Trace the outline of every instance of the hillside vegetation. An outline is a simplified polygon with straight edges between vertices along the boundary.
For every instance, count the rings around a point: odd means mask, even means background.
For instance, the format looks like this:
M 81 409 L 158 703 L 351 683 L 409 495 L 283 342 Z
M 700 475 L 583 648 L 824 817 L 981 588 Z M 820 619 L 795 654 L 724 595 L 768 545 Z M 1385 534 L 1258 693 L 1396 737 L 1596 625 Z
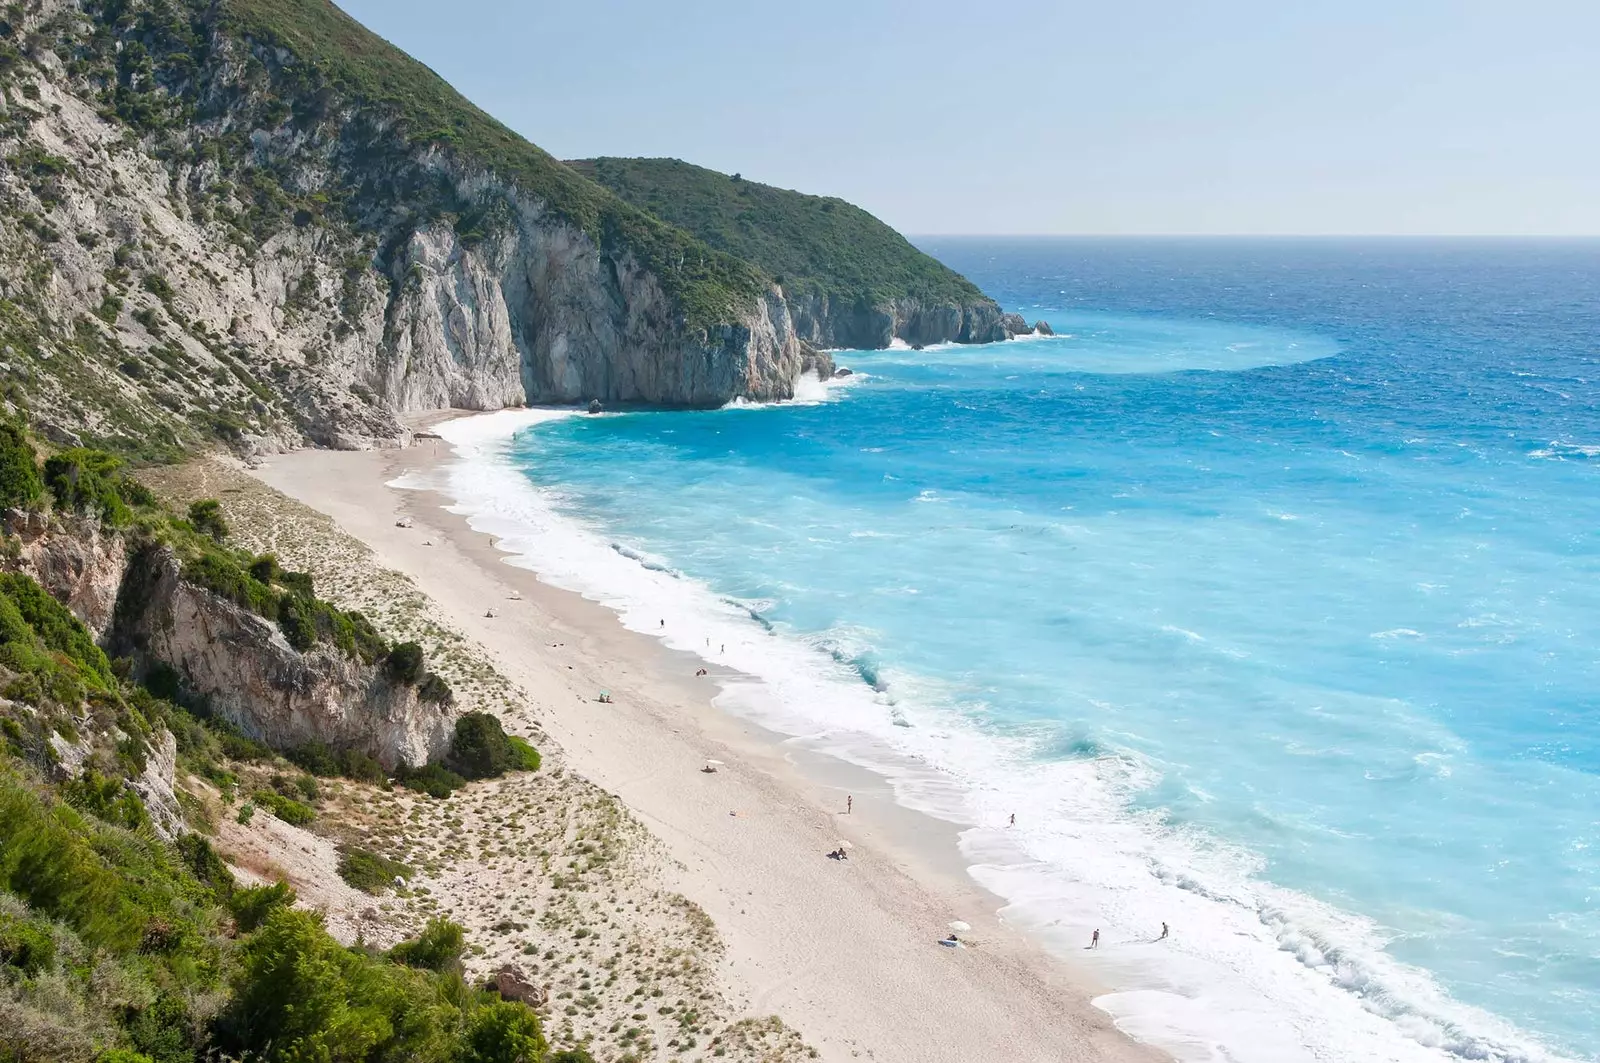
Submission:
M 934 303 L 989 303 L 988 298 L 968 280 L 911 245 L 904 237 L 866 211 L 837 198 L 809 195 L 723 174 L 675 159 L 608 158 L 574 161 L 571 166 L 634 205 L 686 230 L 715 249 L 752 262 L 778 281 L 788 294 L 822 294 L 875 304 L 908 297 Z
M 701 325 L 723 320 L 764 288 L 764 278 L 750 266 L 751 257 L 711 253 L 698 239 L 621 200 L 480 110 L 427 67 L 379 37 L 326 0 L 222 0 L 223 26 L 240 38 L 257 40 L 286 48 L 320 80 L 355 102 L 391 112 L 410 144 L 436 147 L 471 165 L 478 165 L 544 201 L 551 210 L 580 227 L 605 246 L 624 248 L 636 254 L 682 302 L 688 317 Z M 482 207 L 461 219 L 468 230 L 484 220 Z M 208 5 L 189 0 L 197 14 Z
M 296 893 L 284 884 L 242 885 L 208 836 L 217 833 L 218 799 L 243 826 L 258 814 L 303 827 L 317 819 L 328 795 L 321 777 L 340 776 L 386 786 L 386 773 L 369 757 L 316 745 L 274 752 L 208 713 L 204 704 L 184 699 L 172 668 L 139 669 L 127 658 L 110 660 L 81 621 L 28 574 L 24 540 L 7 530 L 0 562 L 0 1062 L 15 1063 L 188 1063 L 218 1056 L 274 1062 L 540 1063 L 548 1047 L 535 1011 L 463 980 L 463 930 L 440 919 L 388 951 L 340 945 L 317 913 L 295 909 Z M 168 511 L 109 454 L 74 448 L 39 462 L 30 440 L 14 423 L 0 422 L 0 501 L 9 527 L 27 526 L 30 542 L 121 536 L 131 556 L 162 542 L 183 553 L 185 577 L 275 617 L 289 642 L 306 648 L 323 641 L 356 658 L 411 670 L 410 682 L 433 678 L 414 642 L 388 646 L 364 619 L 312 596 L 310 577 L 281 569 L 273 557 L 228 548 L 229 527 L 216 500 L 195 502 L 185 518 Z M 459 717 L 442 794 L 473 780 L 538 769 L 539 754 L 484 712 Z M 351 885 L 377 894 L 410 868 L 349 846 L 340 872 Z

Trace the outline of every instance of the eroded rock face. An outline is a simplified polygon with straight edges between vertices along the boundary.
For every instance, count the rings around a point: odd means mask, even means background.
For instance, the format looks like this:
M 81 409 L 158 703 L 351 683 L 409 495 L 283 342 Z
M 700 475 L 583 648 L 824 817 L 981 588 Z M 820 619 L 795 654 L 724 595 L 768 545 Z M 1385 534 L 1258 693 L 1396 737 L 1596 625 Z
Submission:
M 176 739 L 170 731 L 162 730 L 146 757 L 146 766 L 141 775 L 129 783 L 142 800 L 153 827 L 163 838 L 170 839 L 183 832 L 184 822 L 174 787 L 177 758 Z
M 825 295 L 805 295 L 793 297 L 788 304 L 796 333 L 803 341 L 819 348 L 846 349 L 882 349 L 897 339 L 916 348 L 939 343 L 979 343 L 998 342 L 1029 331 L 1019 315 L 1002 313 L 999 306 L 988 300 L 959 305 L 954 303 L 927 304 L 915 299 L 903 299 L 879 305 L 840 302 Z
M 130 654 L 146 669 L 161 661 L 177 670 L 186 692 L 250 736 L 281 749 L 315 740 L 368 753 L 390 770 L 402 763 L 418 765 L 444 754 L 453 731 L 454 718 L 437 705 L 420 700 L 414 687 L 391 680 L 379 666 L 365 665 L 330 647 L 320 646 L 303 653 L 290 646 L 276 624 L 206 590 L 182 581 L 180 561 L 165 547 L 151 547 L 134 556 L 123 582 L 110 639 L 116 652 Z
M 22 541 L 18 566 L 72 612 L 99 640 L 110 627 L 118 592 L 126 567 L 126 552 L 120 535 L 104 533 L 96 521 L 79 518 L 54 518 L 60 526 L 53 531 L 49 516 L 8 509 L 2 517 L 5 530 Z

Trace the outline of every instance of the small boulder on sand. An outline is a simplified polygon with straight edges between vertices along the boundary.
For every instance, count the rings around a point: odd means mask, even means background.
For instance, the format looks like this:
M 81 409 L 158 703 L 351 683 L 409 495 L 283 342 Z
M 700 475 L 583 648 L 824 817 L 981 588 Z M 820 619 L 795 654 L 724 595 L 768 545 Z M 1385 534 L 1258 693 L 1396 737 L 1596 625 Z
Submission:
M 548 1000 L 548 989 L 533 985 L 521 968 L 507 963 L 494 975 L 493 985 L 503 999 L 518 1001 L 535 1008 L 543 1006 Z

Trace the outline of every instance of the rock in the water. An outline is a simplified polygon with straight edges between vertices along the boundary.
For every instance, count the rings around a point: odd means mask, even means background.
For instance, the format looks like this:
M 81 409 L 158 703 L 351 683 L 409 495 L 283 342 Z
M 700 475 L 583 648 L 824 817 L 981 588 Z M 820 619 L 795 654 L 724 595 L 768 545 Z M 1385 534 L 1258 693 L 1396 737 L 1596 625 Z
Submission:
M 836 378 L 842 378 L 854 375 L 853 370 L 848 367 L 840 366 L 835 369 L 833 376 Z
M 493 984 L 503 999 L 522 1002 L 533 1008 L 541 1007 L 548 1001 L 548 990 L 542 987 L 536 986 L 529 982 L 525 973 L 516 965 L 506 964 L 493 977 Z
M 1049 323 L 1041 319 L 1034 323 L 1033 330 L 1036 334 L 1043 336 L 1053 336 L 1054 332 Z
M 592 415 L 601 413 L 603 409 L 602 403 L 597 398 L 591 400 L 588 406 L 588 413 Z
M 1025 320 L 1020 314 L 1012 313 L 1003 313 L 1000 318 L 1000 323 L 1005 333 L 1007 338 L 1031 332 Z

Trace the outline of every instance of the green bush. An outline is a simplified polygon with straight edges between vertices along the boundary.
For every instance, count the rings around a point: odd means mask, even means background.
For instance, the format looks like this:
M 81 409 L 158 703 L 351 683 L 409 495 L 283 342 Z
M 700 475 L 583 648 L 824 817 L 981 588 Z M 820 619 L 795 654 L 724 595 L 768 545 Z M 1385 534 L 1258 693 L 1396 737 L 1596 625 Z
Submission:
M 141 798 L 118 778 L 103 776 L 90 767 L 77 778 L 64 783 L 61 788 L 64 799 L 76 809 L 96 816 L 107 822 L 135 830 L 150 823 Z
M 213 548 L 184 561 L 182 572 L 185 579 L 260 615 L 277 617 L 277 594 L 268 586 L 253 578 L 234 557 Z
M 38 468 L 36 454 L 21 427 L 12 421 L 0 422 L 0 508 L 36 509 L 44 499 L 44 485 Z
M 256 558 L 249 568 L 250 575 L 261 583 L 269 585 L 279 581 L 284 573 L 275 555 L 268 553 Z
M 247 933 L 256 929 L 276 910 L 293 908 L 297 898 L 295 892 L 284 882 L 280 881 L 271 885 L 236 889 L 229 899 L 228 906 L 240 931 Z
M 225 540 L 231 532 L 222 513 L 220 502 L 215 499 L 203 499 L 192 502 L 188 509 L 188 518 L 190 523 L 196 530 L 218 542 Z
M 522 1004 L 501 1001 L 485 1006 L 474 1016 L 465 1037 L 461 1057 L 462 1063 L 541 1063 L 547 1047 L 535 1015 Z
M 491 714 L 480 712 L 467 712 L 457 720 L 446 765 L 449 769 L 470 780 L 497 777 L 513 770 L 537 770 L 539 762 L 537 753 L 526 743 L 506 735 L 499 719 Z
M 44 464 L 44 481 L 54 496 L 56 504 L 62 510 L 97 516 L 111 526 L 121 526 L 130 522 L 133 516 L 128 497 L 148 503 L 149 491 L 121 472 L 122 459 L 103 451 L 76 446 L 49 457 Z
M 292 594 L 286 594 L 279 600 L 278 619 L 279 625 L 290 645 L 301 652 L 309 651 L 318 641 L 314 601 Z
M 440 917 L 430 920 L 418 938 L 399 943 L 390 950 L 390 958 L 407 966 L 427 969 L 439 972 L 459 969 L 459 962 L 464 946 L 464 932 L 461 926 Z
M 537 750 L 525 740 L 517 736 L 507 736 L 512 748 L 512 763 L 509 770 L 533 772 L 538 771 L 541 765 L 541 756 Z
M 48 924 L 22 919 L 9 913 L 0 912 L 0 964 L 12 967 L 28 975 L 35 975 L 53 966 L 56 954 L 55 939 Z
M 341 776 L 362 782 L 380 785 L 386 782 L 388 777 L 381 764 L 374 758 L 362 752 L 351 750 L 335 750 L 324 743 L 314 741 L 285 751 L 284 755 L 286 759 L 314 775 L 324 777 Z
M 267 789 L 256 790 L 252 796 L 254 801 L 260 806 L 268 809 L 279 819 L 292 825 L 305 826 L 314 821 L 317 813 L 310 805 Z
M 235 879 L 230 869 L 213 847 L 208 839 L 197 833 L 189 832 L 178 837 L 174 843 L 178 853 L 198 882 L 208 888 L 218 902 L 228 902 L 237 888 Z
M 396 774 L 396 781 L 408 788 L 422 792 L 439 799 L 447 798 L 456 790 L 466 785 L 467 780 L 442 765 L 435 763 L 412 769 L 403 767 Z
M 411 685 L 418 683 L 424 676 L 425 660 L 422 648 L 417 642 L 405 642 L 396 645 L 390 649 L 385 662 L 386 671 L 395 681 Z
M 64 607 L 27 575 L 19 573 L 0 574 L 0 590 L 47 649 L 63 656 L 74 665 L 87 683 L 94 688 L 108 691 L 115 688 L 115 680 L 108 660 L 85 627 Z
M 454 704 L 454 697 L 453 692 L 446 681 L 436 673 L 429 672 L 418 686 L 418 696 L 420 700 L 444 706 L 448 706 Z
M 378 894 L 390 889 L 396 877 L 409 879 L 414 871 L 406 864 L 392 860 L 358 846 L 347 845 L 340 848 L 339 874 L 349 885 L 364 892 Z

